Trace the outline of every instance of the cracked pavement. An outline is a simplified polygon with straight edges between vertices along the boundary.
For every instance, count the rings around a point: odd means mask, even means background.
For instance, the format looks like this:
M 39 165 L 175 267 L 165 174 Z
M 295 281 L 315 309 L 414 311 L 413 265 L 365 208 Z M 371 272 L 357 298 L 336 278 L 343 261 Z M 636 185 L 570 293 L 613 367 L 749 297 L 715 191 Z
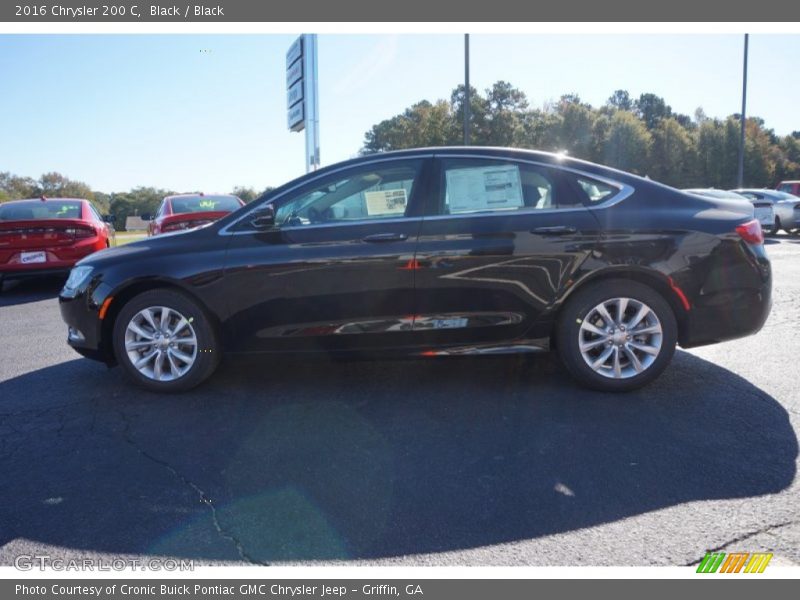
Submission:
M 67 347 L 57 305 L 58 282 L 7 283 L 0 301 L 0 564 L 9 565 L 18 553 L 46 553 L 59 558 L 150 556 L 193 558 L 196 563 L 288 564 L 312 563 L 450 565 L 697 565 L 707 550 L 774 551 L 773 564 L 800 564 L 800 528 L 797 471 L 800 412 L 796 360 L 800 353 L 800 239 L 781 236 L 767 246 L 775 272 L 774 309 L 763 331 L 750 338 L 678 353 L 665 375 L 645 390 L 620 397 L 581 390 L 568 379 L 552 356 L 336 362 L 310 358 L 226 361 L 207 385 L 181 396 L 156 396 L 129 385 L 122 371 L 83 359 Z

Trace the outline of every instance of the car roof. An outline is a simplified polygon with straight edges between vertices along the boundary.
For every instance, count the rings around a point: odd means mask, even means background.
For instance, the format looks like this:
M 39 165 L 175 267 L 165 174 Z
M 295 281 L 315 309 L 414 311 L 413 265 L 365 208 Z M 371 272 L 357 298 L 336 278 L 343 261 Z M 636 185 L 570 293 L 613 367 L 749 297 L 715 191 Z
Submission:
M 569 168 L 603 177 L 612 178 L 620 182 L 636 186 L 648 186 L 664 188 L 675 191 L 675 189 L 657 181 L 611 167 L 571 157 L 563 153 L 556 153 L 530 149 L 492 146 L 434 146 L 397 150 L 368 154 L 332 164 L 285 182 L 260 196 L 258 200 L 282 193 L 289 187 L 296 185 L 298 181 L 311 176 L 317 177 L 377 160 L 400 158 L 420 158 L 431 155 L 447 155 L 507 158 L 540 162 L 554 167 Z

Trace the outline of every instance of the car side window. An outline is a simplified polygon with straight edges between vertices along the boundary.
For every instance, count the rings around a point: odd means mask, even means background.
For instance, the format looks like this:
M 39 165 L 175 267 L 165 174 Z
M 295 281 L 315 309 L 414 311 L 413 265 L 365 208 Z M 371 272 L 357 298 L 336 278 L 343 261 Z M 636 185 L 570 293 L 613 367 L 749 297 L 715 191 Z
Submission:
M 582 192 L 585 196 L 584 200 L 586 204 L 599 204 L 612 197 L 619 192 L 619 188 L 607 183 L 603 182 L 585 176 L 575 175 L 575 181 Z
M 471 213 L 549 209 L 557 208 L 555 173 L 551 170 L 512 161 L 482 159 L 442 159 L 440 214 L 449 215 Z
M 314 184 L 298 195 L 278 204 L 275 221 L 278 227 L 299 227 L 317 224 L 342 223 L 373 219 L 402 218 L 407 215 L 412 195 L 418 184 L 422 160 L 407 160 L 386 162 L 363 166 L 342 174 L 334 174 Z

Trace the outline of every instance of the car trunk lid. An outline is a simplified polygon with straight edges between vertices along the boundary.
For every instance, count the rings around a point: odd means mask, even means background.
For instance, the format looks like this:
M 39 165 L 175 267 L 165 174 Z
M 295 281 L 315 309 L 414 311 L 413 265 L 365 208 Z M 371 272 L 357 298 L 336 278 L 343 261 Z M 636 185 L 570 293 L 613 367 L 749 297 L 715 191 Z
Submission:
M 83 221 L 75 219 L 30 219 L 32 220 L 0 221 L 0 249 L 33 249 L 71 245 L 78 239 L 96 236 L 96 231 Z

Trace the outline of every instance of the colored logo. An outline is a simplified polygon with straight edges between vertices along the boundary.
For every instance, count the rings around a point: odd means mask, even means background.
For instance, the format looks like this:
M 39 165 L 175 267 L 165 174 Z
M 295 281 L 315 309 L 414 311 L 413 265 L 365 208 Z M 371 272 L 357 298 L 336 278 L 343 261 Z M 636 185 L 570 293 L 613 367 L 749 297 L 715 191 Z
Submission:
M 756 553 L 738 552 L 732 553 L 708 552 L 698 566 L 696 573 L 763 573 L 773 556 L 773 553 Z

